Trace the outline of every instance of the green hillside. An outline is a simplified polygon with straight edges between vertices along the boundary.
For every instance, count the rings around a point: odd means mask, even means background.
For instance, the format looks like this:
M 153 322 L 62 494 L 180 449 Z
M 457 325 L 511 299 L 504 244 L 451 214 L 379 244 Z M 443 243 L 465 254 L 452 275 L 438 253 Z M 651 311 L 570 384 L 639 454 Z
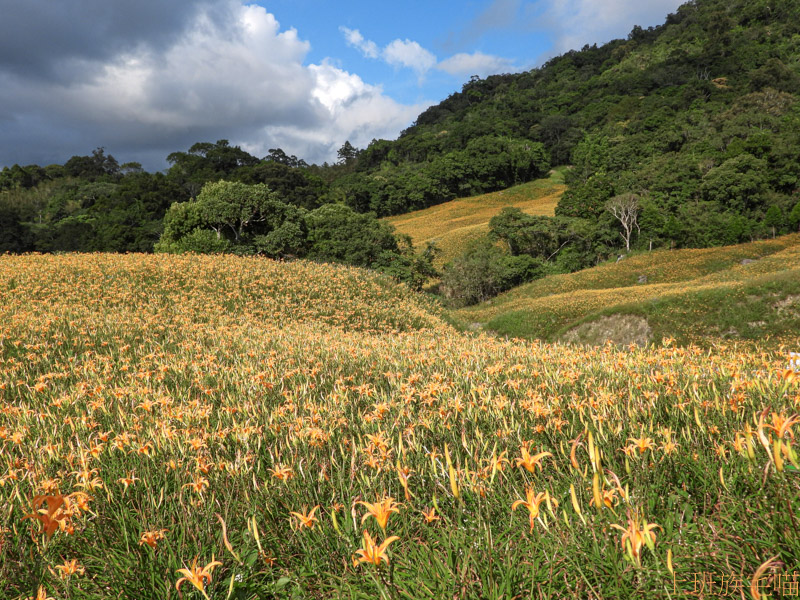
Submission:
M 673 337 L 680 343 L 709 344 L 720 339 L 757 341 L 764 347 L 796 342 L 800 324 L 800 235 L 795 234 L 771 240 L 721 248 L 643 253 L 575 273 L 551 276 L 519 287 L 490 301 L 453 312 L 462 323 L 512 336 L 599 344 L 609 339 L 621 343 L 657 341 L 664 337 Z

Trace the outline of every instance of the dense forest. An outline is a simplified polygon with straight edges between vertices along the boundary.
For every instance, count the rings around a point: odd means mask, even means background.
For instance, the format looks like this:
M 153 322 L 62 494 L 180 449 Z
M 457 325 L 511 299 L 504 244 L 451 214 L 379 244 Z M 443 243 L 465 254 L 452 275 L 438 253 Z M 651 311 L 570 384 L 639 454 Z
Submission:
M 162 173 L 147 173 L 136 163 L 120 164 L 100 147 L 89 156 L 74 156 L 63 165 L 5 167 L 0 174 L 0 251 L 224 251 L 337 260 L 398 271 L 417 281 L 425 278 L 432 249 L 413 251 L 376 217 L 402 213 L 465 196 L 501 189 L 545 175 L 552 166 L 567 165 L 567 189 L 553 217 L 534 217 L 509 209 L 493 220 L 491 239 L 450 267 L 451 289 L 458 289 L 456 274 L 474 262 L 505 270 L 503 288 L 548 272 L 569 271 L 593 265 L 617 252 L 656 247 L 707 247 L 773 236 L 800 228 L 800 0 L 692 0 L 667 17 L 663 26 L 633 29 L 627 38 L 566 53 L 527 73 L 470 78 L 461 91 L 425 111 L 395 141 L 375 140 L 362 151 L 345 142 L 335 165 L 311 165 L 276 148 L 260 159 L 223 140 L 199 143 L 166 157 L 170 167 Z

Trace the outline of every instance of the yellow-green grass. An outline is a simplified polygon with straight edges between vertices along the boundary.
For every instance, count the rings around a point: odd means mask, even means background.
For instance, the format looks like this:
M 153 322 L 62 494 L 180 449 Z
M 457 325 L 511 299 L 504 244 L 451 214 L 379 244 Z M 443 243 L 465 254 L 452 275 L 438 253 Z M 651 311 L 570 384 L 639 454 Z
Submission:
M 489 220 L 506 207 L 517 207 L 527 214 L 552 216 L 559 200 L 566 188 L 564 184 L 564 168 L 553 170 L 548 178 L 533 181 L 500 191 L 467 198 L 462 198 L 414 212 L 387 218 L 387 222 L 393 225 L 398 233 L 410 235 L 415 247 L 421 247 L 427 242 L 435 242 L 441 252 L 434 263 L 440 267 L 464 252 L 470 244 L 487 233 Z
M 633 255 L 622 260 L 571 274 L 552 276 L 521 286 L 485 303 L 455 311 L 454 316 L 464 323 L 481 323 L 485 328 L 506 335 L 556 340 L 579 325 L 610 315 L 635 315 L 646 319 L 656 341 L 661 337 L 674 337 L 684 343 L 706 344 L 713 339 L 724 338 L 765 341 L 772 344 L 789 342 L 800 334 L 800 235 L 794 234 L 776 239 L 720 248 L 658 251 Z

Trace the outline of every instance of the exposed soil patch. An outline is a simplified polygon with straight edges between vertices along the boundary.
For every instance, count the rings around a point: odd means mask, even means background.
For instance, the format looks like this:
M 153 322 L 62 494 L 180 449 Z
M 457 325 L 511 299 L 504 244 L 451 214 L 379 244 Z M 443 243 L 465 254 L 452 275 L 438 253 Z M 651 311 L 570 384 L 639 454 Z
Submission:
M 780 314 L 787 314 L 795 315 L 800 314 L 800 295 L 789 295 L 784 299 L 773 304 L 773 308 Z
M 646 319 L 642 317 L 631 315 L 613 315 L 601 317 L 591 322 L 581 324 L 564 334 L 562 338 L 565 342 L 593 345 L 601 345 L 609 341 L 617 345 L 628 345 L 632 343 L 642 347 L 651 341 L 652 331 Z

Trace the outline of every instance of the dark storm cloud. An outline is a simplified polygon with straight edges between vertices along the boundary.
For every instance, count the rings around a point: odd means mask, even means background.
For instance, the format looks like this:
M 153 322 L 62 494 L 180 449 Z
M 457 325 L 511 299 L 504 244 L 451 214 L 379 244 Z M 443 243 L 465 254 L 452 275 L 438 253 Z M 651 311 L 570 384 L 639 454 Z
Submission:
M 276 18 L 262 7 L 237 0 L 141 0 L 133 3 L 119 0 L 0 0 L 0 165 L 64 162 L 72 155 L 85 155 L 102 145 L 120 161 L 137 160 L 150 170 L 165 168 L 165 156 L 199 141 L 231 140 L 259 157 L 275 146 L 311 160 L 330 160 L 345 139 L 365 146 L 373 137 L 392 137 L 409 124 L 425 106 L 402 106 L 382 94 L 381 90 L 325 61 L 318 65 L 303 64 L 311 46 L 292 29 L 282 31 Z
M 159 50 L 169 45 L 184 29 L 203 2 L 196 0 L 138 0 L 134 2 L 115 2 L 106 0 L 1 0 L 0 6 L 0 69 L 28 78 L 39 77 L 63 81 L 80 74 L 73 65 L 104 61 L 122 52 L 128 52 L 144 45 Z

